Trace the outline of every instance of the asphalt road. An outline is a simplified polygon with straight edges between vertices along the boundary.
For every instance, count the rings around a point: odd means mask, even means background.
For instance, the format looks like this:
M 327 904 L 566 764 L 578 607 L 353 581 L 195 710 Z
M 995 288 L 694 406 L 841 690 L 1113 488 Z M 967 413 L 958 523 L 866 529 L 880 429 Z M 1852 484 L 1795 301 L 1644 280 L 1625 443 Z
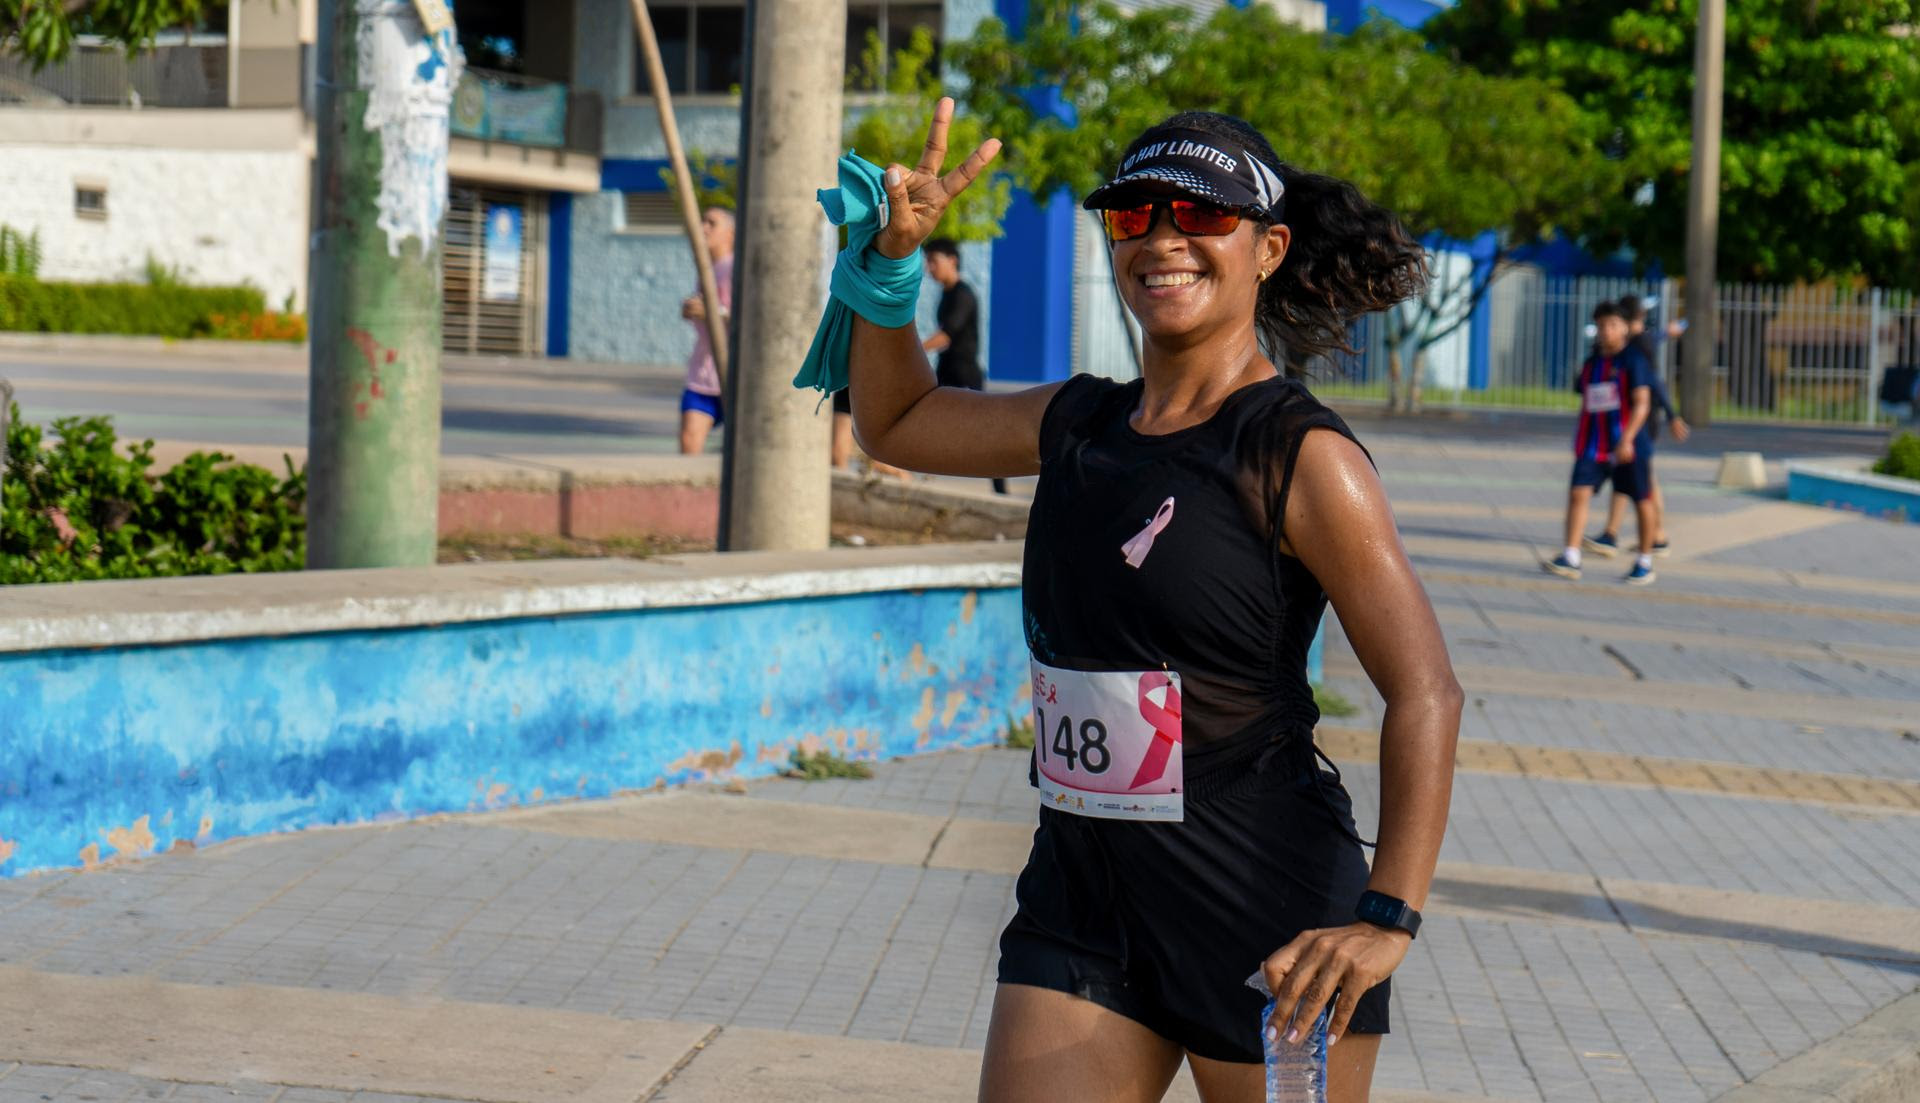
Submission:
M 10 337 L 0 340 L 0 377 L 12 381 L 25 417 L 42 423 L 61 416 L 110 414 L 122 436 L 200 444 L 304 446 L 307 436 L 307 370 L 305 350 L 294 347 L 243 347 L 86 339 L 67 341 Z M 670 452 L 676 450 L 682 370 L 678 365 L 601 364 L 566 360 L 449 357 L 444 365 L 443 452 L 450 454 L 562 454 Z M 1514 411 L 1434 412 L 1419 418 L 1385 418 L 1375 408 L 1343 408 L 1363 441 L 1372 433 L 1440 437 L 1457 436 L 1465 426 L 1491 443 L 1564 443 L 1571 429 L 1567 414 Z M 1817 455 L 1876 455 L 1885 447 L 1886 431 L 1855 426 L 1719 425 L 1699 431 L 1683 451 L 1697 455 L 1753 449 L 1772 459 Z M 708 447 L 719 448 L 717 432 Z

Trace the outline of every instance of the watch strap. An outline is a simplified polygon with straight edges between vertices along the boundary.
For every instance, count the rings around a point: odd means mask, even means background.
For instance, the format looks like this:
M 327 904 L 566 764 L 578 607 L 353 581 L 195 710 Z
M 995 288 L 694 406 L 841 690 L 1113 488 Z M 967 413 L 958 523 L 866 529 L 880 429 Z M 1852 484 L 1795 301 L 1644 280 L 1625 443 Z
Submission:
M 1415 938 L 1422 922 L 1422 915 L 1404 901 L 1392 896 L 1372 890 L 1364 891 L 1355 910 L 1356 919 L 1387 929 L 1404 931 Z

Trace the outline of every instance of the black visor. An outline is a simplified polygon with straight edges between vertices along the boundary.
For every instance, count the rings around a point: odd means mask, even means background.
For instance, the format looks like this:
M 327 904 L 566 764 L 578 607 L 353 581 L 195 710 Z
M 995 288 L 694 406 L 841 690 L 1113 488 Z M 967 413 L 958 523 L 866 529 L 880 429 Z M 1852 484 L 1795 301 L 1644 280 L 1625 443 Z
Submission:
M 1258 212 L 1274 222 L 1281 219 L 1285 187 L 1279 176 L 1246 150 L 1225 144 L 1210 133 L 1181 128 L 1155 128 L 1131 143 L 1113 180 L 1089 193 L 1082 206 L 1094 210 L 1129 206 L 1144 195 L 1172 190 L 1223 206 Z

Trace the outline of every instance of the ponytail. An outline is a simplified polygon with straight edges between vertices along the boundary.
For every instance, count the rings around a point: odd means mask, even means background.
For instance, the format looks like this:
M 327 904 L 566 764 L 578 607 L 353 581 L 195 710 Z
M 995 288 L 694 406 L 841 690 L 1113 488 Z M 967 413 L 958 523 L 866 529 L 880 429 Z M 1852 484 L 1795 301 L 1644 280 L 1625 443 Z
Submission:
M 1424 292 L 1429 276 L 1425 250 L 1411 237 L 1392 212 L 1366 198 L 1355 186 L 1337 178 L 1302 171 L 1283 164 L 1277 166 L 1286 188 L 1284 221 L 1291 231 L 1290 245 L 1279 269 L 1260 287 L 1255 321 L 1268 357 L 1292 376 L 1304 375 L 1309 362 L 1338 352 L 1355 352 L 1348 339 L 1349 326 L 1360 316 L 1387 308 Z

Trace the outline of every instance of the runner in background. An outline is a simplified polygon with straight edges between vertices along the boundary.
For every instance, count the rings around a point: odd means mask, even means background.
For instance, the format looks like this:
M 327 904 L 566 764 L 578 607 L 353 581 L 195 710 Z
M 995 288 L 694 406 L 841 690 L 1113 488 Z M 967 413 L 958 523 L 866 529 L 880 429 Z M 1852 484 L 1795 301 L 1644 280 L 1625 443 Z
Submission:
M 1652 368 L 1649 381 L 1653 403 L 1670 428 L 1676 443 L 1686 443 L 1691 429 L 1673 407 L 1659 369 L 1658 347 L 1662 338 L 1677 338 L 1686 328 L 1684 321 L 1671 322 L 1662 332 L 1648 329 L 1648 306 L 1639 296 L 1625 295 L 1617 303 L 1627 320 L 1630 338 Z M 1618 536 L 1630 499 L 1616 488 L 1611 494 L 1606 526 L 1599 537 L 1583 537 L 1583 549 L 1611 559 L 1618 551 Z M 1650 466 L 1648 475 L 1657 518 L 1653 548 L 1655 557 L 1665 557 L 1669 552 L 1668 535 L 1664 526 L 1665 513 L 1664 496 L 1656 474 Z M 1651 419 L 1649 438 L 1658 439 L 1659 420 Z
M 719 377 L 709 338 L 704 300 L 697 287 L 695 293 L 683 301 L 681 316 L 692 324 L 695 331 L 695 347 L 688 360 L 686 380 L 681 402 L 680 453 L 689 455 L 703 453 L 711 429 L 724 421 Z M 732 211 L 710 206 L 702 214 L 702 229 L 713 264 L 713 270 L 722 311 L 730 313 L 731 303 L 735 220 Z
M 1643 586 L 1656 580 L 1652 565 L 1653 538 L 1658 519 L 1651 498 L 1650 482 L 1652 443 L 1646 426 L 1651 414 L 1651 366 L 1628 338 L 1628 326 L 1618 305 L 1603 301 L 1592 313 L 1597 332 L 1594 353 L 1586 360 L 1575 382 L 1582 401 L 1574 439 L 1574 461 L 1565 520 L 1565 546 L 1562 553 L 1544 566 L 1547 571 L 1573 580 L 1581 577 L 1581 542 L 1593 491 L 1610 480 L 1617 492 L 1625 493 L 1637 504 L 1639 555 L 1625 582 Z
M 923 349 L 936 356 L 936 378 L 941 386 L 983 390 L 985 381 L 979 360 L 979 310 L 976 292 L 960 277 L 961 261 L 957 243 L 951 238 L 934 238 L 925 243 L 923 250 L 927 275 L 943 288 L 936 315 L 938 330 L 923 341 Z M 992 484 L 995 493 L 1008 493 L 1005 479 L 994 478 Z

